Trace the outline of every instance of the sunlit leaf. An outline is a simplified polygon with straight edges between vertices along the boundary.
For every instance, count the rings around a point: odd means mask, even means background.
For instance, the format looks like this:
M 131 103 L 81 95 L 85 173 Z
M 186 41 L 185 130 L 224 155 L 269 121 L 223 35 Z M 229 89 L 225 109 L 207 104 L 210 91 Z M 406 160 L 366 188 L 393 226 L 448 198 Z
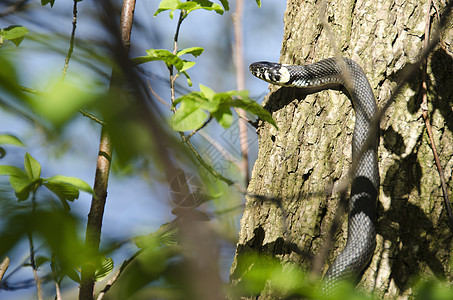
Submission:
M 45 178 L 46 181 L 53 184 L 66 184 L 75 187 L 75 188 L 89 193 L 93 193 L 92 189 L 90 185 L 84 181 L 80 179 L 75 177 L 71 177 L 60 175 L 56 175 L 48 178 Z
M 100 281 L 104 279 L 112 272 L 114 267 L 114 263 L 112 258 L 103 257 L 99 267 L 97 268 L 95 272 L 95 279 L 96 281 Z
M 271 113 L 266 110 L 260 105 L 252 100 L 247 98 L 243 98 L 239 99 L 235 99 L 232 105 L 235 107 L 241 108 L 248 112 L 253 114 L 257 116 L 263 120 L 271 124 L 277 129 L 279 129 L 278 128 L 275 122 L 272 117 Z
M 140 64 L 152 61 L 161 61 L 165 62 L 168 66 L 174 66 L 177 70 L 181 70 L 184 66 L 184 61 L 180 58 L 169 51 L 164 49 L 148 49 L 150 50 L 146 50 L 147 54 L 146 56 L 142 56 L 134 58 L 131 60 L 136 64 Z
M 185 76 L 187 80 L 188 85 L 191 86 L 192 86 L 192 81 L 189 75 L 186 71 L 181 71 L 182 74 L 185 75 Z
M 159 4 L 159 6 L 154 15 L 155 16 L 161 12 L 168 10 L 170 10 L 170 18 L 173 19 L 173 15 L 175 10 L 177 9 L 179 4 L 181 4 L 181 1 L 177 0 L 162 0 Z
M 225 12 L 224 11 L 221 5 L 212 2 L 207 0 L 196 0 L 192 1 L 189 1 L 182 3 L 178 5 L 178 9 L 186 10 L 186 14 L 187 14 L 195 10 L 201 9 L 210 11 L 214 11 L 219 14 L 221 15 Z
M 187 131 L 197 129 L 201 127 L 208 116 L 206 112 L 200 109 L 201 103 L 193 101 L 183 101 L 180 106 L 176 112 L 172 117 L 170 123 L 171 127 L 176 131 Z
M 16 137 L 12 135 L 8 134 L 0 134 L 0 144 L 7 144 L 22 147 L 24 147 L 24 144 Z
M 63 183 L 55 183 L 45 182 L 42 184 L 59 197 L 60 200 L 74 201 L 74 200 L 78 199 L 79 195 L 79 190 L 76 188 L 70 185 Z
M 259 8 L 260 6 L 261 8 L 261 0 L 256 0 L 256 2 Z
M 41 171 L 41 166 L 37 160 L 35 159 L 27 152 L 24 157 L 24 168 L 27 175 L 30 179 L 36 179 L 40 177 Z
M 179 51 L 177 52 L 177 56 L 180 56 L 186 54 L 190 54 L 196 57 L 202 54 L 204 50 L 204 48 L 200 47 L 190 47 L 192 48 L 187 48 Z
M 27 200 L 32 189 L 34 181 L 26 176 L 14 176 L 14 175 L 9 177 L 9 180 L 10 184 L 13 188 L 19 201 L 22 201 Z
M 172 228 L 172 229 L 165 231 L 164 232 L 160 237 L 160 241 L 163 245 L 168 246 L 174 246 L 178 244 L 178 235 L 177 237 L 178 229 L 176 228 Z
M 212 100 L 214 97 L 215 96 L 215 92 L 211 89 L 208 87 L 201 84 L 199 86 L 201 92 L 204 96 L 206 98 L 210 100 Z
M 0 175 L 4 175 L 21 177 L 28 178 L 24 171 L 21 169 L 17 167 L 8 165 L 0 165 Z
M 24 38 L 25 35 L 29 32 L 28 29 L 23 26 L 13 25 L 8 27 L 1 30 L 0 34 L 4 40 L 5 39 L 9 40 L 15 44 L 17 47 L 21 43 Z
M 231 125 L 233 120 L 233 116 L 230 108 L 228 107 L 222 107 L 217 110 L 218 111 L 213 112 L 213 117 L 215 117 L 218 123 L 224 128 L 229 128 Z

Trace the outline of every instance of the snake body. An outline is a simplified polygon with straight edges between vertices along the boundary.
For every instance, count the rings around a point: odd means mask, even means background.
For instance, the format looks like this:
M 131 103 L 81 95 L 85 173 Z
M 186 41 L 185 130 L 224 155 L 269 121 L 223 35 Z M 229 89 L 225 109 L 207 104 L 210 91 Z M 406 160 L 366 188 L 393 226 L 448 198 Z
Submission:
M 253 75 L 272 84 L 283 86 L 301 88 L 315 88 L 319 90 L 327 89 L 332 85 L 342 85 L 347 91 L 353 103 L 356 118 L 352 141 L 352 161 L 359 159 L 358 167 L 353 176 L 349 205 L 348 222 L 348 239 L 344 249 L 330 266 L 324 278 L 325 282 L 323 290 L 329 292 L 333 290 L 340 281 L 357 279 L 372 257 L 375 247 L 376 230 L 375 225 L 376 205 L 379 183 L 377 151 L 379 136 L 375 137 L 361 157 L 357 157 L 370 131 L 371 121 L 377 109 L 375 98 L 372 89 L 362 68 L 355 62 L 347 58 L 338 59 L 330 58 L 308 65 L 288 65 L 266 62 L 257 62 L 250 65 L 250 70 Z

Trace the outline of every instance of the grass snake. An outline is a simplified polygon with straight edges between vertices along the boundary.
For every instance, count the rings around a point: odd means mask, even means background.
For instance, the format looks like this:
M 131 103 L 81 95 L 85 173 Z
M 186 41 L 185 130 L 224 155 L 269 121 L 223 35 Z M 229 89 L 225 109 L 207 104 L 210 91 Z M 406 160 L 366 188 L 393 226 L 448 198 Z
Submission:
M 352 160 L 360 159 L 352 181 L 349 205 L 348 222 L 348 236 L 346 246 L 329 268 L 324 277 L 323 291 L 329 293 L 334 290 L 338 283 L 343 280 L 356 280 L 369 262 L 375 249 L 376 223 L 376 205 L 379 183 L 379 177 L 377 151 L 379 136 L 375 137 L 361 157 L 357 157 L 370 131 L 371 121 L 377 109 L 375 98 L 372 89 L 362 68 L 353 60 L 346 58 L 339 59 L 330 58 L 308 65 L 289 65 L 266 62 L 256 62 L 250 65 L 250 70 L 253 75 L 267 82 L 276 85 L 306 89 L 314 89 L 319 91 L 336 86 L 343 86 L 345 92 L 352 101 L 355 112 L 355 123 L 352 141 Z

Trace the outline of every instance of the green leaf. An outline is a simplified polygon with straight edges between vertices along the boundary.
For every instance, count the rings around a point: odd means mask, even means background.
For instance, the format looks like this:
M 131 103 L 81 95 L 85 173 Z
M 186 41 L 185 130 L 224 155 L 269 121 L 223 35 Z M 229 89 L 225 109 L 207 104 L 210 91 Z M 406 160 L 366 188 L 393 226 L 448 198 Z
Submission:
M 229 4 L 227 0 L 220 0 L 221 3 L 224 8 L 225 11 L 228 11 L 229 9 Z
M 190 47 L 192 48 L 187 48 L 179 51 L 177 52 L 177 56 L 180 56 L 186 54 L 190 54 L 196 57 L 202 54 L 204 50 L 204 48 L 200 47 Z
M 176 131 L 187 131 L 197 129 L 201 127 L 208 116 L 206 112 L 200 109 L 201 103 L 194 101 L 183 101 L 178 109 L 172 117 L 170 123 L 171 127 Z
M 83 83 L 72 83 L 66 80 L 57 82 L 53 87 L 51 91 L 36 99 L 32 103 L 33 108 L 43 117 L 47 120 L 54 126 L 58 128 L 62 126 L 78 113 L 81 108 L 93 103 L 99 99 L 99 96 L 90 90 L 94 90 L 90 81 L 90 78 L 83 78 Z
M 12 135 L 8 134 L 0 134 L 0 144 L 8 144 L 21 147 L 24 147 L 24 144 L 16 137 Z
M 28 178 L 24 171 L 21 169 L 17 167 L 8 165 L 0 165 L 0 175 L 4 175 L 21 177 Z
M 27 200 L 32 189 L 34 181 L 29 178 L 26 175 L 25 177 L 21 176 L 10 176 L 9 179 L 10 184 L 13 188 L 19 201 Z
M 72 280 L 75 282 L 80 283 L 81 281 L 80 277 L 76 270 L 72 269 L 69 269 L 65 271 L 66 275 Z
M 16 25 L 12 25 L 0 31 L 0 36 L 4 39 L 10 40 L 12 42 L 17 46 L 21 43 L 24 38 L 25 35 L 29 32 L 28 29 L 23 26 Z
M 136 65 L 152 61 L 161 61 L 166 62 L 167 66 L 172 65 L 179 71 L 184 67 L 184 63 L 183 60 L 169 51 L 164 49 L 148 49 L 150 50 L 146 50 L 147 55 L 145 56 L 137 57 L 132 59 L 132 60 Z
M 47 178 L 45 178 L 45 181 L 52 184 L 66 184 L 74 187 L 79 190 L 81 190 L 87 192 L 91 194 L 93 193 L 93 191 L 89 184 L 84 181 L 80 179 L 75 177 L 71 177 L 60 175 L 55 175 L 55 176 Z
M 95 272 L 95 279 L 97 282 L 102 280 L 106 278 L 113 270 L 114 266 L 114 263 L 112 258 L 109 258 L 103 257 L 99 267 Z
M 63 183 L 53 183 L 45 182 L 43 185 L 55 194 L 57 195 L 57 196 L 62 202 L 66 209 L 68 209 L 65 204 L 68 204 L 64 201 L 71 201 L 71 202 L 79 198 L 79 190 L 76 188 L 70 185 Z
M 24 157 L 24 166 L 25 172 L 30 179 L 38 179 L 40 176 L 41 170 L 41 166 L 38 161 L 37 161 L 27 152 Z
M 167 246 L 174 246 L 178 245 L 178 228 L 171 228 L 170 230 L 164 231 L 160 237 L 160 241 L 162 245 Z
M 199 86 L 201 92 L 204 96 L 205 98 L 210 100 L 214 99 L 215 93 L 213 90 L 208 87 L 201 84 Z
M 159 4 L 159 6 L 154 15 L 155 16 L 161 12 L 168 10 L 170 10 L 170 14 L 169 15 L 172 20 L 173 18 L 173 14 L 176 9 L 177 9 L 179 4 L 181 4 L 181 1 L 177 0 L 162 0 Z
M 185 71 L 181 71 L 182 74 L 186 76 L 188 85 L 191 86 L 192 86 L 192 82 L 190 77 L 189 74 Z
M 185 10 L 187 15 L 188 14 L 193 11 L 198 9 L 202 9 L 210 11 L 214 11 L 219 14 L 221 15 L 225 12 L 224 11 L 221 5 L 212 2 L 207 0 L 196 0 L 192 1 L 189 1 L 179 4 L 177 8 L 180 9 Z
M 228 107 L 221 107 L 221 108 L 213 113 L 213 115 L 221 126 L 224 128 L 228 128 L 231 126 L 233 119 L 232 113 L 230 108 Z
M 234 107 L 238 107 L 243 109 L 248 112 L 258 116 L 258 117 L 267 122 L 271 124 L 277 129 L 279 129 L 278 128 L 275 122 L 272 117 L 271 113 L 263 108 L 262 106 L 252 100 L 248 98 L 240 98 L 242 99 L 238 99 L 234 100 L 233 105 Z
M 51 7 L 53 7 L 55 0 L 41 0 L 41 5 L 44 6 L 48 4 L 50 4 Z
M 261 0 L 256 0 L 256 2 L 259 8 L 260 6 L 261 8 Z
M 189 69 L 195 65 L 197 63 L 190 61 L 185 61 L 184 59 L 183 63 L 184 61 L 184 64 L 181 70 L 179 71 L 183 72 Z
M 50 259 L 46 257 L 42 256 L 38 256 L 35 258 L 35 262 L 36 268 L 40 268 L 38 267 L 42 265 L 42 264 L 47 262 L 51 260 Z

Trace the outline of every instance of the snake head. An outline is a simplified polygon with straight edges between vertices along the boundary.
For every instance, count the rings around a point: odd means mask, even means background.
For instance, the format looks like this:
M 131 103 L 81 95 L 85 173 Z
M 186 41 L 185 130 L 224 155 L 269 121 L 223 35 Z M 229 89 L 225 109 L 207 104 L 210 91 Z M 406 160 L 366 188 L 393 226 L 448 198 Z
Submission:
M 267 82 L 272 84 L 285 86 L 285 85 L 290 79 L 290 75 L 288 69 L 283 65 L 279 63 L 275 63 L 263 61 L 261 62 L 255 62 L 251 64 L 249 68 L 251 73 L 255 76 Z

